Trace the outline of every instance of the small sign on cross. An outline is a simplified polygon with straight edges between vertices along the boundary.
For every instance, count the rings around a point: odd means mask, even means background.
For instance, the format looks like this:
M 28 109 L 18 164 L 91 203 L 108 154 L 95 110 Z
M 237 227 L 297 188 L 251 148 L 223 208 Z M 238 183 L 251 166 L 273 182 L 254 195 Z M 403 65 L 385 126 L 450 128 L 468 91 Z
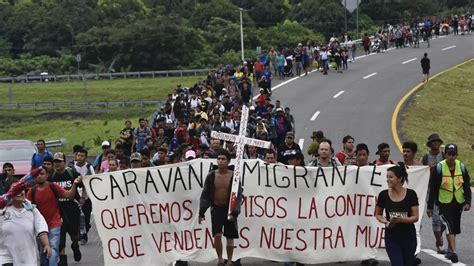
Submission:
M 249 145 L 258 147 L 263 148 L 270 148 L 271 142 L 250 138 L 246 137 L 249 109 L 247 106 L 243 105 L 242 109 L 241 120 L 239 126 L 239 135 L 235 135 L 221 132 L 213 131 L 211 133 L 211 137 L 217 139 L 228 141 L 235 143 L 236 147 L 236 161 L 234 169 L 232 185 L 228 213 L 228 219 L 231 219 L 231 214 L 235 209 L 239 186 L 242 175 L 243 161 L 243 157 L 245 145 Z

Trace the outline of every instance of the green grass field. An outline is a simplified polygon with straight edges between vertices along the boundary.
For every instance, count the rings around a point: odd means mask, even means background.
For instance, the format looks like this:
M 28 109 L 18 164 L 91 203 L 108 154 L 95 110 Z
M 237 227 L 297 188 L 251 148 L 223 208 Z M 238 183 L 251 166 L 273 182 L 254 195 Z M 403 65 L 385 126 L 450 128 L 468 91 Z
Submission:
M 466 166 L 471 173 L 471 184 L 474 184 L 474 141 L 474 60 L 447 72 L 431 80 L 425 85 L 414 95 L 402 114 L 401 120 L 399 125 L 402 132 L 401 141 L 412 140 L 419 144 L 419 154 L 420 156 L 428 151 L 428 147 L 424 145 L 429 135 L 434 132 L 439 133 L 445 144 L 450 143 L 458 144 L 459 154 L 458 158 L 467 165 Z
M 65 138 L 68 144 L 61 149 L 67 154 L 71 154 L 73 145 L 77 144 L 84 145 L 89 150 L 89 154 L 96 155 L 101 152 L 100 144 L 104 140 L 110 140 L 113 142 L 117 139 L 126 119 L 131 119 L 133 126 L 137 126 L 139 117 L 149 118 L 156 108 L 149 106 L 144 108 L 137 107 L 102 109 L 76 110 L 62 109 L 34 112 L 30 110 L 21 110 L 7 113 L 2 111 L 0 113 L 0 124 L 7 126 L 0 128 L 0 139 L 28 139 L 34 141 L 40 139 L 51 140 Z
M 0 83 L 0 103 L 9 103 L 8 93 L 10 88 L 12 88 L 12 103 L 56 102 L 65 102 L 73 101 L 77 102 L 96 101 L 146 100 L 158 100 L 166 98 L 167 94 L 176 88 L 177 83 L 183 86 L 191 86 L 197 82 L 203 76 L 194 76 L 190 77 L 176 77 L 160 78 L 124 79 L 102 80 L 87 80 L 87 91 L 84 90 L 84 84 L 82 81 L 60 82 L 45 82 L 23 83 Z
M 158 106 L 129 106 L 125 108 L 117 106 L 112 106 L 108 109 L 102 108 L 77 109 L 61 108 L 22 108 L 18 109 L 4 108 L 0 111 L 0 139 L 28 139 L 34 141 L 41 138 L 47 140 L 66 138 L 67 145 L 61 149 L 67 154 L 72 153 L 72 146 L 76 144 L 84 144 L 92 156 L 101 152 L 100 143 L 104 140 L 116 140 L 125 120 L 130 119 L 134 127 L 138 125 L 138 118 L 142 117 L 149 118 Z M 13 97 L 12 102 L 19 103 L 46 102 L 93 101 L 118 101 L 143 99 L 148 100 L 163 100 L 179 83 L 183 86 L 191 86 L 203 77 L 169 77 L 169 78 L 113 80 L 88 81 L 87 97 L 84 96 L 83 83 L 78 81 L 70 82 L 60 82 L 17 84 L 0 84 L 0 103 L 8 103 L 8 87 L 13 87 Z

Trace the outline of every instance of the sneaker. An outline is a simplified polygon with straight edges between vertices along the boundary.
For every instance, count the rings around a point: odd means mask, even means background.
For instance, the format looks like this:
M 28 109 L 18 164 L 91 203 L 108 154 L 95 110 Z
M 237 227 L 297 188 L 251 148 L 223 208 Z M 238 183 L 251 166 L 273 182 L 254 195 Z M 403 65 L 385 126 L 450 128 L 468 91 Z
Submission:
M 452 263 L 457 263 L 458 261 L 458 257 L 456 253 L 450 252 L 450 255 L 448 259 L 450 259 Z
M 415 257 L 414 261 L 414 265 L 420 265 L 422 263 L 420 258 Z
M 77 263 L 78 262 L 81 260 L 82 256 L 82 255 L 80 251 L 79 245 L 78 243 L 74 243 L 72 245 L 71 243 L 71 248 L 73 251 L 74 259 Z
M 88 237 L 87 234 L 85 234 L 81 235 L 81 237 L 80 244 L 83 245 L 87 245 L 88 241 Z
M 60 255 L 59 258 L 58 266 L 66 266 L 68 265 L 67 260 L 67 255 Z
M 440 254 L 446 254 L 446 249 L 445 251 L 444 245 L 438 246 L 437 244 L 437 253 Z

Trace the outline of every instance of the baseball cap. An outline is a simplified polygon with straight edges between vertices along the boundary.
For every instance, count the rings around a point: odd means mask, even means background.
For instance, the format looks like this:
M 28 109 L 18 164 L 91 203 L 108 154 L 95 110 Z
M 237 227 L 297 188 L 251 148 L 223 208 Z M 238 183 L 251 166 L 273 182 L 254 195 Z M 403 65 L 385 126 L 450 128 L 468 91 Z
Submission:
M 192 150 L 188 150 L 185 154 L 185 158 L 187 159 L 192 158 L 196 158 L 196 153 Z
M 136 152 L 134 153 L 132 153 L 130 157 L 130 162 L 137 161 L 142 161 L 142 157 L 140 153 Z
M 456 144 L 447 144 L 445 147 L 445 154 L 447 154 L 451 152 L 453 152 L 457 154 L 458 153 L 458 149 Z
M 110 145 L 109 141 L 103 141 L 101 145 L 103 148 L 105 146 L 110 147 Z
M 289 136 L 294 137 L 294 133 L 290 131 L 286 133 L 287 138 Z
M 53 157 L 53 161 L 64 161 L 65 156 L 64 155 L 62 152 L 56 152 Z

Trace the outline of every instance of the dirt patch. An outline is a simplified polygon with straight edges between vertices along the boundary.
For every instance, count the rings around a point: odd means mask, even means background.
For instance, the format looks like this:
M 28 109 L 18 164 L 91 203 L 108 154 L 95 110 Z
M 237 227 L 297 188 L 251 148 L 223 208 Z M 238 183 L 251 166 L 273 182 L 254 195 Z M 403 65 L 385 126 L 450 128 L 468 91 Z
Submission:
M 105 109 L 92 109 L 90 110 L 77 110 L 57 111 L 48 111 L 28 112 L 28 114 L 24 113 L 21 111 L 16 112 L 11 110 L 7 111 L 0 111 L 0 124 L 7 126 L 10 124 L 19 124 L 28 123 L 34 121 L 48 121 L 60 119 L 63 120 L 87 119 L 91 119 L 101 115 L 109 111 Z

